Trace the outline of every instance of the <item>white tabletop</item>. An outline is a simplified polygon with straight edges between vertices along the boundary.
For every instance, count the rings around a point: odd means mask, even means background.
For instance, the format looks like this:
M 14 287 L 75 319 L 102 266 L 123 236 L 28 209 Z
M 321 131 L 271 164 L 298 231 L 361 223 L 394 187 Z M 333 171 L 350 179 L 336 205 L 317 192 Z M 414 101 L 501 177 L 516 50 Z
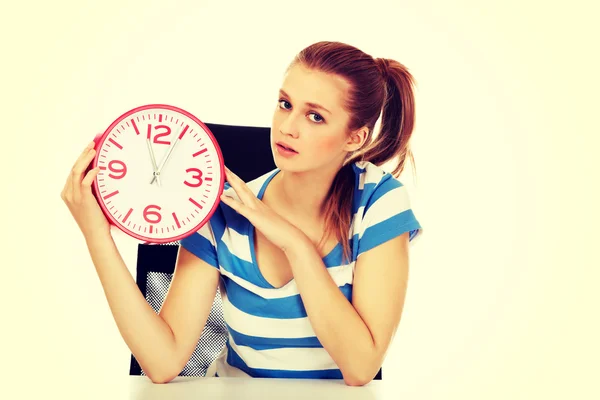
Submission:
M 327 399 L 362 400 L 397 400 L 403 397 L 399 385 L 389 381 L 373 381 L 362 387 L 347 387 L 342 380 L 277 379 L 269 378 L 228 378 L 178 377 L 166 384 L 154 384 L 146 376 L 135 376 L 121 375 L 101 376 L 75 374 L 71 376 L 65 375 L 59 378 L 45 379 L 41 377 L 21 375 L 18 383 L 12 380 L 3 387 L 2 395 L 10 394 L 9 398 L 30 399 L 43 398 L 49 395 L 62 399 L 111 400 L 161 400 L 242 399 L 246 400 L 291 399 L 314 400 Z
M 393 390 L 381 381 L 373 381 L 367 385 L 360 387 L 348 387 L 340 380 L 315 380 L 252 378 L 208 378 L 178 377 L 166 384 L 153 384 L 147 377 L 135 376 L 128 377 L 129 385 L 129 399 L 143 400 L 162 399 L 249 399 L 308 399 L 312 400 L 321 399 L 343 399 L 347 400 L 358 399 L 398 399 L 393 394 Z
M 312 400 L 325 399 L 364 400 L 399 399 L 399 388 L 390 381 L 373 381 L 362 387 L 347 387 L 342 380 L 325 380 L 253 378 L 228 378 L 178 377 L 166 384 L 154 384 L 145 376 L 114 375 L 109 378 L 90 375 L 71 377 L 66 376 L 43 383 L 39 378 L 33 377 L 25 378 L 25 382 L 18 384 L 14 389 L 19 398 L 35 398 L 34 391 L 38 395 L 53 393 L 60 398 L 74 398 L 120 400 L 143 400 L 226 399 L 262 400 L 269 399 L 292 399 Z
M 99 374 L 92 373 L 85 367 L 67 374 L 63 369 L 47 369 L 38 374 L 23 374 L 13 375 L 0 389 L 0 398 L 38 399 L 49 396 L 63 399 L 110 400 L 141 400 L 230 399 L 259 400 L 278 399 L 295 399 L 310 400 L 329 399 L 359 400 L 415 399 L 414 393 L 407 393 L 406 383 L 399 379 L 375 380 L 362 387 L 349 387 L 341 380 L 321 379 L 230 378 L 178 377 L 166 384 L 154 384 L 145 376 L 131 376 L 119 371 L 109 371 Z

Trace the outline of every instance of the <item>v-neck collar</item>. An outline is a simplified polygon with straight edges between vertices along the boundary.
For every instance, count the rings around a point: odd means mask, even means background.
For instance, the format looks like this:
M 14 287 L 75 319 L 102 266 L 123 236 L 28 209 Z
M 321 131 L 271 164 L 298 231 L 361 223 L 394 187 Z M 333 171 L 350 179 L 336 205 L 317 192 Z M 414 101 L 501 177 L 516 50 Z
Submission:
M 258 266 L 256 257 L 254 241 L 255 233 L 255 228 L 247 219 L 247 235 L 249 243 L 251 256 L 252 265 L 256 276 L 267 288 L 276 289 L 282 289 L 292 284 L 296 280 L 293 278 L 281 287 L 276 287 L 269 283 L 263 275 Z M 268 185 L 276 175 L 281 171 L 277 167 L 265 181 L 257 194 L 257 198 L 262 201 L 265 192 Z M 322 259 L 326 267 L 330 267 L 331 258 L 340 248 L 342 244 L 339 243 L 326 255 Z

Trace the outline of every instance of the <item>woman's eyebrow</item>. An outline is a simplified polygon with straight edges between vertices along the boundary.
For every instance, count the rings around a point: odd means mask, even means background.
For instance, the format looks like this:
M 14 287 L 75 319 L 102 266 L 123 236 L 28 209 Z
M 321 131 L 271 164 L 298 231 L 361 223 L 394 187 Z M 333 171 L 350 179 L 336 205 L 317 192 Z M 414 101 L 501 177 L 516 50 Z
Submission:
M 310 107 L 320 109 L 330 114 L 332 114 L 329 110 L 322 106 L 316 103 L 308 102 L 304 104 L 308 105 Z M 289 98 L 292 98 L 282 89 L 280 89 L 279 92 L 280 94 L 285 96 Z

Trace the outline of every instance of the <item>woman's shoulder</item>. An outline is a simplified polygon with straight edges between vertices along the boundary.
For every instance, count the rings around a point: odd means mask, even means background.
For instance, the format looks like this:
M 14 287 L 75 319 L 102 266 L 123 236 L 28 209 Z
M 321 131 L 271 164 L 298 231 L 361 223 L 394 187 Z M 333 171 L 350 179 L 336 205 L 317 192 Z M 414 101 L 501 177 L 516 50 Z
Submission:
M 353 167 L 356 173 L 354 196 L 354 213 L 358 212 L 364 216 L 375 213 L 388 215 L 393 215 L 399 212 L 405 211 L 411 208 L 410 196 L 406 186 L 397 178 L 379 166 L 367 161 L 363 161 L 354 163 Z
M 382 168 L 368 161 L 356 161 L 352 166 L 355 173 L 356 181 L 356 190 L 359 191 L 362 196 L 368 196 L 376 191 L 380 192 L 404 186 L 400 180 Z
M 397 178 L 382 168 L 369 162 L 355 162 L 354 167 L 357 174 L 354 204 L 354 210 L 358 219 L 355 223 L 355 228 L 359 230 L 353 233 L 364 234 L 366 230 L 370 229 L 372 235 L 383 237 L 388 234 L 409 231 L 411 240 L 420 232 L 422 228 L 413 211 L 409 192 L 406 186 Z

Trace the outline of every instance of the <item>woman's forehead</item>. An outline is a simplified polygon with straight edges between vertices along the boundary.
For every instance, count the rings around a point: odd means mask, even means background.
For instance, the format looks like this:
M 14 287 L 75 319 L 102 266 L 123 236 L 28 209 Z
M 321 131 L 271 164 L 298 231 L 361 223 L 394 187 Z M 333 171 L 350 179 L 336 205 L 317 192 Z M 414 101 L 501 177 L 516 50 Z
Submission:
M 289 70 L 285 76 L 281 89 L 290 97 L 292 102 L 296 104 L 313 103 L 319 104 L 334 113 L 342 111 L 342 107 L 347 90 L 349 86 L 346 80 L 336 75 L 331 74 L 327 74 L 323 72 L 309 69 L 301 65 L 295 65 Z

